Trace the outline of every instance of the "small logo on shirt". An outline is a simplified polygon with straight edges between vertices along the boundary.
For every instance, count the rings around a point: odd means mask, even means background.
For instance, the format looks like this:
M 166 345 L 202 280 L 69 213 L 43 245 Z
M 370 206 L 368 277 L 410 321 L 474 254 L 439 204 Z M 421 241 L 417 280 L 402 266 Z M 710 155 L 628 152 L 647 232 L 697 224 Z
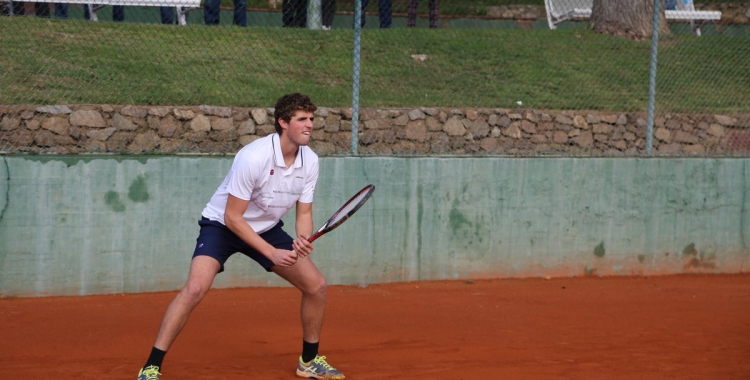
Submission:
M 270 171 L 270 175 L 273 175 L 274 174 L 274 170 L 272 168 Z

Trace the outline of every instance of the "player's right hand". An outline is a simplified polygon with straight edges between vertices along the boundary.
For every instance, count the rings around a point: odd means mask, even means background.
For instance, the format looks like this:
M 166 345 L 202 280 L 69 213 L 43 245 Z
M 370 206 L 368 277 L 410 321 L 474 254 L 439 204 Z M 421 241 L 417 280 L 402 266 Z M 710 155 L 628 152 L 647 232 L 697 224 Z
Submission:
M 294 251 L 281 249 L 275 249 L 273 253 L 273 257 L 270 258 L 273 263 L 281 267 L 289 267 L 293 266 L 296 262 L 298 257 Z

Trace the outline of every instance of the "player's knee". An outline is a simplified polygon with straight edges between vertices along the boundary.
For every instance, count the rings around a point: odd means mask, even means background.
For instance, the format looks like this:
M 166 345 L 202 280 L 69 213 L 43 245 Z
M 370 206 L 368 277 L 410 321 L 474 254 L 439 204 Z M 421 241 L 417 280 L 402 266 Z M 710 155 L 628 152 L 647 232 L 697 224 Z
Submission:
M 323 276 L 319 276 L 321 277 L 315 279 L 307 288 L 306 286 L 305 292 L 309 294 L 309 295 L 325 297 L 327 289 L 327 284 L 326 280 Z
M 193 303 L 198 303 L 205 295 L 210 287 L 204 285 L 197 282 L 191 282 L 189 281 L 182 290 L 182 294 L 187 298 L 188 302 Z

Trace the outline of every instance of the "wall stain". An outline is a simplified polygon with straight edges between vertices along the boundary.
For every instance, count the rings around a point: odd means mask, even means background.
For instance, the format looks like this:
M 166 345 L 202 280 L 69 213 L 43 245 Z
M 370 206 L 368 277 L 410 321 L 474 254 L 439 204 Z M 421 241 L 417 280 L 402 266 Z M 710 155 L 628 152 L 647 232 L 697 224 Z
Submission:
M 717 269 L 716 260 L 716 253 L 713 251 L 698 251 L 694 243 L 691 243 L 683 249 L 683 255 L 688 256 L 692 256 L 684 266 L 684 270 L 695 269 Z
M 143 203 L 149 201 L 150 197 L 147 186 L 146 177 L 141 175 L 139 175 L 130 185 L 128 194 L 128 198 L 134 202 L 139 203 Z
M 410 233 L 405 233 L 403 236 L 402 244 L 402 248 L 405 253 L 410 252 L 409 247 L 409 239 Z M 403 220 L 409 221 L 410 219 L 410 214 L 409 209 L 408 207 L 404 207 L 404 213 Z M 412 196 L 409 194 L 407 194 L 407 198 L 409 198 Z M 408 223 L 407 221 L 407 227 L 405 228 L 408 228 Z M 402 263 L 403 261 L 403 256 L 402 258 Z
M 691 243 L 684 247 L 682 254 L 683 252 L 683 255 L 690 255 L 695 256 L 697 255 L 697 251 L 694 243 Z
M 461 226 L 465 225 L 471 229 L 472 224 L 466 217 L 466 216 L 457 209 L 458 201 L 459 200 L 455 199 L 452 205 L 449 215 L 449 222 L 452 229 L 454 233 L 457 233 Z
M 584 275 L 587 276 L 594 276 L 596 273 L 596 268 L 590 265 L 587 265 L 584 269 Z
M 423 186 L 420 182 L 417 187 L 417 234 L 417 245 L 416 249 L 417 267 L 418 273 L 421 272 L 422 236 L 422 222 L 424 217 L 423 190 Z
M 704 261 L 703 258 L 698 258 L 696 257 L 689 260 L 687 264 L 685 264 L 684 268 L 685 270 L 692 269 L 716 269 L 717 267 L 713 260 L 709 261 Z
M 113 211 L 117 212 L 121 212 L 125 211 L 125 205 L 121 201 L 117 192 L 113 191 L 108 191 L 105 195 L 105 202 Z
M 9 165 L 6 158 L 3 156 L 3 160 L 4 166 L 6 173 L 6 178 L 4 178 L 5 183 L 4 188 L 4 198 L 2 201 L 2 208 L 0 208 L 0 222 L 3 218 L 6 210 L 10 202 L 10 184 L 11 178 Z
M 600 258 L 604 256 L 605 254 L 605 250 L 604 243 L 603 241 L 598 245 L 596 246 L 594 250 L 594 254 L 595 256 Z
M 6 178 L 0 180 L 5 182 L 0 190 L 0 193 L 4 193 L 4 197 L 0 198 L 0 203 L 2 207 L 0 207 L 0 222 L 2 221 L 5 214 L 7 208 L 10 203 L 10 188 L 11 178 L 9 165 L 7 160 L 5 156 L 2 156 L 4 167 L 6 174 Z M 0 249 L 0 268 L 4 268 L 4 263 L 6 258 L 8 254 L 5 249 Z M 3 297 L 5 295 L 0 292 L 0 297 Z

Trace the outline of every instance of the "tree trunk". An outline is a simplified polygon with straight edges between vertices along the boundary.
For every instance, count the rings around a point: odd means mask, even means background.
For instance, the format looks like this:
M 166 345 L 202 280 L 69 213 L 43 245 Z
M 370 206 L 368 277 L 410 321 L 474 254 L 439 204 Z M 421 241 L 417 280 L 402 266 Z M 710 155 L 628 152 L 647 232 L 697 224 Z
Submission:
M 605 34 L 620 35 L 635 39 L 646 39 L 650 38 L 652 33 L 654 0 L 593 0 L 591 23 L 592 28 L 599 33 Z M 664 0 L 656 0 L 661 1 L 660 8 L 659 33 L 664 34 L 670 33 L 666 20 L 664 10 Z

